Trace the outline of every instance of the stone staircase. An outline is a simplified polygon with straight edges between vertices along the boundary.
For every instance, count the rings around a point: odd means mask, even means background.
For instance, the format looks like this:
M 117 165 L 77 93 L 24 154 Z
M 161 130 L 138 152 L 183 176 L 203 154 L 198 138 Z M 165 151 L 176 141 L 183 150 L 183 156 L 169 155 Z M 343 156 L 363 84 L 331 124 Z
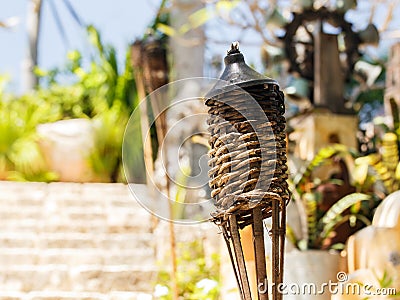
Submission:
M 156 279 L 155 242 L 152 232 L 152 216 L 136 202 L 126 186 L 121 184 L 29 183 L 0 182 L 0 299 L 36 300 L 43 299 L 136 299 L 143 300 L 152 299 L 151 293 Z

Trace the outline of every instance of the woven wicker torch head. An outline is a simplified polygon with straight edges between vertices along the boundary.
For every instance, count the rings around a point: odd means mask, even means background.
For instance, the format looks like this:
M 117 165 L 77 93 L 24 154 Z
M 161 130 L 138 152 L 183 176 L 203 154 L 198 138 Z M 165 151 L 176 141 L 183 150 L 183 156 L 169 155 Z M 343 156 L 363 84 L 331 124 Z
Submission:
M 216 205 L 216 210 L 213 214 L 213 221 L 218 224 L 225 222 L 230 214 L 235 214 L 238 221 L 239 227 L 244 227 L 251 223 L 251 211 L 256 207 L 261 207 L 263 219 L 271 216 L 272 210 L 271 200 L 280 198 L 281 203 L 287 203 L 289 196 L 287 182 L 286 152 L 284 106 L 284 98 L 277 82 L 260 74 L 248 66 L 245 62 L 243 54 L 239 50 L 238 43 L 233 43 L 224 60 L 225 64 L 225 69 L 221 76 L 220 80 L 206 96 L 205 104 L 209 107 L 209 128 L 211 149 L 209 153 L 210 161 L 209 182 Z M 281 209 L 286 205 L 282 204 Z

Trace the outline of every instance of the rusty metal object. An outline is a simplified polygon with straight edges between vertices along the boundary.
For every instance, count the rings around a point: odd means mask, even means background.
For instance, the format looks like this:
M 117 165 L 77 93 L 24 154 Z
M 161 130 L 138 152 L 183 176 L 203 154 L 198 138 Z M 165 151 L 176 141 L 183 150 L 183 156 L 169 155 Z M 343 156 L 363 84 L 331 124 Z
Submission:
M 355 63 L 360 58 L 359 47 L 361 41 L 357 34 L 352 28 L 352 23 L 346 21 L 343 13 L 323 7 L 317 10 L 311 9 L 307 9 L 299 13 L 293 13 L 293 19 L 286 27 L 286 32 L 283 38 L 285 46 L 285 51 L 290 63 L 290 71 L 297 73 L 302 77 L 310 80 L 314 80 L 314 35 L 307 28 L 308 24 L 313 23 L 317 26 L 325 22 L 336 28 L 340 28 L 344 43 L 344 50 L 342 51 L 346 56 L 346 64 L 342 66 L 345 78 L 349 79 Z M 297 37 L 300 28 L 308 33 L 309 41 L 303 41 Z M 300 45 L 304 48 L 304 57 L 301 58 L 298 49 Z
M 253 227 L 257 276 L 257 282 L 262 285 L 267 282 L 264 242 L 263 219 L 273 217 L 271 233 L 272 241 L 273 299 L 282 299 L 276 288 L 283 279 L 283 256 L 285 228 L 285 210 L 290 197 L 287 182 L 285 118 L 284 117 L 284 96 L 275 80 L 266 78 L 246 65 L 243 56 L 238 49 L 238 45 L 234 43 L 225 58 L 226 67 L 219 83 L 207 94 L 205 103 L 209 108 L 209 116 L 208 123 L 211 136 L 209 140 L 211 147 L 209 164 L 211 168 L 209 173 L 212 196 L 216 203 L 216 209 L 212 216 L 212 221 L 221 227 L 230 252 L 242 299 L 251 299 L 250 290 L 238 230 L 250 225 Z M 268 299 L 268 293 L 258 292 L 258 299 Z

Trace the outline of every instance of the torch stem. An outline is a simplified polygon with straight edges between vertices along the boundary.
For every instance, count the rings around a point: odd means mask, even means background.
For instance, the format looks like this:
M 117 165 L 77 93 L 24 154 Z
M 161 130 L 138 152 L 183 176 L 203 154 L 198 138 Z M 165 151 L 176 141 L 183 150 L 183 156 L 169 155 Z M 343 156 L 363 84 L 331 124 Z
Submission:
M 272 277 L 274 285 L 272 287 L 272 296 L 273 300 L 280 300 L 278 286 L 281 277 L 280 272 L 280 237 L 279 233 L 280 231 L 279 208 L 279 202 L 277 199 L 273 199 L 272 204 L 272 262 Z
M 253 238 L 254 247 L 257 281 L 257 291 L 259 300 L 269 300 L 268 291 L 268 284 L 266 270 L 265 252 L 264 237 L 263 219 L 262 215 L 262 211 L 261 207 L 257 207 L 253 209 L 253 232 L 254 240 Z
M 229 219 L 229 225 L 231 230 L 233 245 L 234 250 L 241 280 L 242 296 L 243 300 L 251 300 L 251 294 L 249 282 L 247 275 L 247 272 L 243 253 L 238 226 L 237 222 L 236 215 L 232 214 Z
M 243 290 L 240 277 L 238 268 L 237 267 L 236 261 L 232 252 L 232 243 L 230 242 L 231 238 L 225 224 L 224 226 L 221 226 L 224 238 L 228 251 L 231 263 L 233 268 L 236 281 L 238 286 L 240 290 L 241 298 L 244 299 Z

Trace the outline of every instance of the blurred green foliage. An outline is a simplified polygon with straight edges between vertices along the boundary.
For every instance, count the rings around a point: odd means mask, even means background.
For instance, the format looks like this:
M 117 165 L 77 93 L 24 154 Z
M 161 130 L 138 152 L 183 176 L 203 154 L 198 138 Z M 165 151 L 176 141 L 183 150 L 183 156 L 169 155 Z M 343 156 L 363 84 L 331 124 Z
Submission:
M 207 258 L 202 244 L 198 239 L 191 242 L 182 242 L 177 244 L 179 253 L 177 261 L 178 270 L 177 272 L 177 276 L 179 295 L 182 299 L 193 300 L 203 299 L 206 300 L 214 300 L 219 299 L 220 283 L 219 272 L 220 262 L 219 255 L 216 253 L 212 254 Z M 171 289 L 169 287 L 171 281 L 170 278 L 170 273 L 166 270 L 161 270 L 158 274 L 156 289 L 155 293 L 156 299 L 168 300 L 172 299 Z M 165 291 L 160 293 L 157 290 Z
M 139 103 L 128 48 L 122 70 L 119 70 L 116 51 L 114 47 L 104 44 L 98 31 L 91 25 L 86 28 L 91 47 L 91 55 L 89 59 L 84 58 L 80 52 L 75 50 L 68 53 L 66 67 L 49 70 L 35 69 L 36 74 L 40 77 L 40 85 L 36 90 L 21 96 L 6 94 L 3 87 L 4 79 L 0 81 L 0 175 L 2 179 L 11 179 L 41 181 L 50 181 L 58 179 L 55 175 L 47 171 L 45 163 L 37 143 L 36 127 L 38 124 L 74 118 L 83 118 L 92 119 L 94 128 L 94 148 L 88 159 L 88 163 L 101 181 L 112 182 L 124 180 L 121 169 L 123 136 L 129 116 Z M 133 132 L 137 137 L 134 146 L 129 148 L 135 151 L 143 151 L 140 139 L 140 126 Z M 134 171 L 140 174 L 145 171 L 139 168 Z
M 57 175 L 48 171 L 37 142 L 36 125 L 41 123 L 55 121 L 59 115 L 53 106 L 41 99 L 29 94 L 18 97 L 8 94 L 2 89 L 0 93 L 0 180 L 8 179 L 28 181 L 49 181 L 57 179 Z M 6 78 L 2 77 L 0 81 L 4 82 Z

